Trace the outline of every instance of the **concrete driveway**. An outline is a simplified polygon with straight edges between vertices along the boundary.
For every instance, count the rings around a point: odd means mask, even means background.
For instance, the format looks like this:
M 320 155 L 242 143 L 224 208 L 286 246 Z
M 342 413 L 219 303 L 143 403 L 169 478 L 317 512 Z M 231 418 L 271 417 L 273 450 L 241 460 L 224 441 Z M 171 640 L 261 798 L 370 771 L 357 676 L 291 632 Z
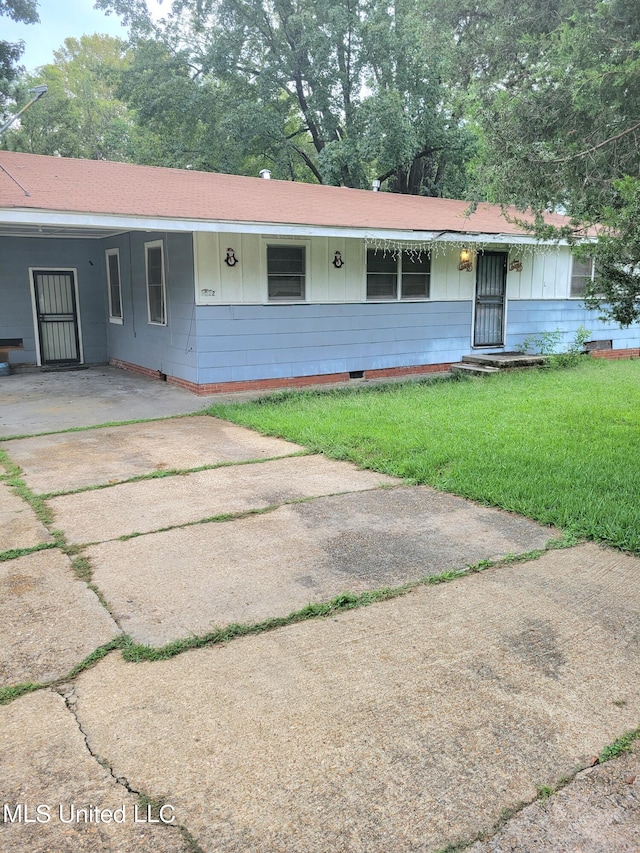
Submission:
M 547 547 L 558 534 L 525 519 L 307 453 L 304 448 L 201 415 L 1 441 L 7 473 L 0 494 L 0 687 L 18 687 L 0 709 L 1 849 L 8 851 L 346 851 L 437 851 L 459 843 L 476 851 L 637 851 L 640 844 L 638 760 L 634 754 L 600 767 L 591 767 L 603 747 L 637 726 L 640 689 L 638 559 L 588 544 L 561 550 Z M 83 406 L 88 423 L 125 420 L 199 410 L 201 401 L 155 382 L 137 396 L 121 375 L 123 394 Z M 18 391 L 6 436 L 60 429 L 60 413 L 47 425 L 47 399 L 38 407 L 25 390 L 25 428 L 21 428 Z M 445 583 L 427 583 L 446 571 L 492 563 L 494 567 Z M 82 383 L 79 374 L 55 374 L 58 402 Z M 370 595 L 370 605 L 344 610 L 356 597 L 391 587 L 404 593 Z M 334 611 L 314 619 L 311 607 L 341 597 Z M 569 781 L 558 794 L 538 800 L 538 790 L 551 791 Z M 201 644 L 227 629 L 226 643 Z

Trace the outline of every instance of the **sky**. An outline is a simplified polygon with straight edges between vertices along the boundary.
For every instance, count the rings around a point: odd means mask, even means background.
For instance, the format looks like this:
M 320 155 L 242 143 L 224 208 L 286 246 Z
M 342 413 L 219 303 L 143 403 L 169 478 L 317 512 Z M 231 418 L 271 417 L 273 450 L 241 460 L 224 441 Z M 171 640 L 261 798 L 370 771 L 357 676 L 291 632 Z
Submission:
M 20 62 L 31 72 L 41 65 L 47 64 L 53 61 L 53 51 L 60 48 L 66 38 L 99 33 L 126 38 L 128 34 L 127 29 L 121 25 L 120 20 L 116 14 L 107 15 L 102 11 L 93 8 L 94 0 L 39 0 L 38 9 L 41 23 L 28 25 L 14 22 L 7 16 L 0 17 L 0 39 L 12 42 L 21 39 L 25 42 L 25 49 Z

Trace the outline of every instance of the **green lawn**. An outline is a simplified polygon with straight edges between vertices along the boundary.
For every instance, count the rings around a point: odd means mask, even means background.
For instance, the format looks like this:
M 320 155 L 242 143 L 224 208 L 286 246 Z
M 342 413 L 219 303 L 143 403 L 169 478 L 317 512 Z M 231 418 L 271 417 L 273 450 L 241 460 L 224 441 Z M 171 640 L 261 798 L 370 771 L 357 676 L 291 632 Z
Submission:
M 210 413 L 268 434 L 281 436 L 338 459 L 347 459 L 366 467 L 517 512 L 572 533 L 640 553 L 640 360 L 609 362 L 586 359 L 578 367 L 558 370 L 529 370 L 474 380 L 416 383 L 326 392 L 285 392 L 253 403 L 210 407 Z

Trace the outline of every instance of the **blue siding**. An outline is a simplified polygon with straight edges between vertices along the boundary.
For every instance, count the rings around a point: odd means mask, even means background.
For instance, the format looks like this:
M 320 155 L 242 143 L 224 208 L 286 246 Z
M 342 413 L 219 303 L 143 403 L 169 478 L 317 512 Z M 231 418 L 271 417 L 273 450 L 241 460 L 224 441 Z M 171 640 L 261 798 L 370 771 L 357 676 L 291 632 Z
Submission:
M 55 269 L 76 268 L 79 298 L 79 310 L 83 341 L 84 361 L 89 364 L 103 363 L 108 360 L 105 318 L 107 313 L 106 280 L 104 257 L 98 242 L 93 240 L 41 238 L 16 238 L 0 237 L 0 338 L 23 338 L 24 350 L 13 350 L 10 354 L 11 364 L 35 364 L 37 358 L 29 276 L 29 268 L 35 267 Z
M 101 241 L 102 263 L 104 267 L 104 252 L 110 248 L 119 248 L 122 293 L 123 325 L 106 322 L 110 357 L 193 382 L 198 382 L 196 348 L 192 234 L 177 234 L 133 232 Z M 151 325 L 148 320 L 144 243 L 163 239 L 165 270 L 167 310 L 167 326 Z
M 541 332 L 552 332 L 559 328 L 563 333 L 563 341 L 560 348 L 567 348 L 573 341 L 577 329 L 582 326 L 588 330 L 592 340 L 611 339 L 614 349 L 636 348 L 640 346 L 640 324 L 635 324 L 627 329 L 620 329 L 615 323 L 600 320 L 597 311 L 588 310 L 580 300 L 510 300 L 508 304 L 506 349 L 515 350 L 526 337 L 540 335 Z
M 451 302 L 356 303 L 342 304 L 197 306 L 196 325 L 198 341 L 199 383 L 206 383 L 292 377 L 440 363 L 458 360 L 462 354 L 469 351 L 471 320 L 471 301 Z

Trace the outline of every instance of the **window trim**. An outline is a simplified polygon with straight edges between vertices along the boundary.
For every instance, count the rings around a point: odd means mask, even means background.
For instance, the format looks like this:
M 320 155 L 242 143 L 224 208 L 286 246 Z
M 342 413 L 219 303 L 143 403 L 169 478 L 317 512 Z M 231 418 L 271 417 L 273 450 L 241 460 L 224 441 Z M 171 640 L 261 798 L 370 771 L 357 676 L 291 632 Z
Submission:
M 427 275 L 427 286 L 428 294 L 420 296 L 402 296 L 403 278 L 405 274 L 408 278 L 412 273 L 404 273 L 403 268 L 402 260 L 404 256 L 409 254 L 409 250 L 403 250 L 399 251 L 396 259 L 396 278 L 395 295 L 386 297 L 374 296 L 369 296 L 368 290 L 369 264 L 369 251 L 374 253 L 381 251 L 384 257 L 384 250 L 376 250 L 375 248 L 365 246 L 365 300 L 368 302 L 375 302 L 383 303 L 394 302 L 425 302 L 431 300 L 431 290 L 432 260 L 428 253 L 422 253 L 428 257 L 429 267 L 429 271 Z M 386 255 L 393 254 L 387 251 Z
M 158 326 L 166 327 L 168 323 L 167 318 L 166 281 L 164 251 L 164 240 L 156 240 L 144 243 L 145 255 L 145 276 L 147 300 L 148 318 L 148 324 Z M 151 305 L 150 292 L 149 269 L 149 249 L 159 248 L 161 253 L 161 290 L 163 321 L 151 320 Z
M 105 255 L 107 282 L 107 286 L 109 313 L 109 322 L 114 324 L 123 325 L 123 320 L 122 283 L 119 251 L 118 247 L 105 250 Z M 114 256 L 117 258 L 118 281 L 118 290 L 120 306 L 120 314 L 113 314 L 112 293 L 111 271 L 109 259 Z
M 305 240 L 285 241 L 279 240 L 265 240 L 264 249 L 263 253 L 266 284 L 266 304 L 300 304 L 308 302 L 309 286 L 309 271 L 311 264 L 311 240 Z M 271 297 L 269 290 L 269 248 L 292 248 L 304 250 L 304 262 L 303 291 L 301 296 L 283 297 Z
M 571 257 L 572 262 L 569 280 L 569 299 L 584 300 L 585 293 L 574 295 L 572 292 L 572 287 L 574 279 L 574 268 L 576 261 L 579 263 L 584 263 L 577 259 L 573 254 Z M 588 260 L 591 266 L 591 270 L 589 275 L 585 275 L 575 276 L 577 278 L 584 280 L 586 286 L 587 282 L 593 282 L 595 277 L 595 259 L 593 256 L 589 256 Z

